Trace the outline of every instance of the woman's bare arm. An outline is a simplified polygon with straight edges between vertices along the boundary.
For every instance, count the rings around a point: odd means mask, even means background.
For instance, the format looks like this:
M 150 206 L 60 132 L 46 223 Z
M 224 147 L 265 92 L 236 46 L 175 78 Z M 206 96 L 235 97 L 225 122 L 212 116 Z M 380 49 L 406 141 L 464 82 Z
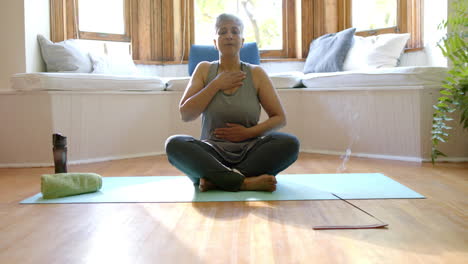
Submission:
M 254 83 L 257 82 L 256 86 L 260 102 L 262 106 L 267 114 L 269 118 L 253 127 L 252 128 L 252 132 L 254 136 L 259 136 L 269 131 L 273 130 L 278 129 L 286 125 L 286 117 L 285 112 L 278 95 L 274 88 L 272 83 L 266 72 L 260 67 L 257 66 L 252 69 L 252 71 L 254 78 Z

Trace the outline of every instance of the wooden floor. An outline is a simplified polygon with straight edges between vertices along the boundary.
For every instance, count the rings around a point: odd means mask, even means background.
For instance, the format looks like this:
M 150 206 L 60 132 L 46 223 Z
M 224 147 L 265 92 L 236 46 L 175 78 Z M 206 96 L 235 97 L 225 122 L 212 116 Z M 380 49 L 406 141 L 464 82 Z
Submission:
M 312 226 L 320 224 L 342 224 L 375 223 L 373 219 L 341 201 L 220 202 L 204 203 L 77 204 L 41 205 L 23 205 L 17 204 L 23 199 L 40 191 L 40 174 L 52 172 L 54 168 L 0 169 L 0 263 L 61 263 L 302 263 L 468 263 L 468 163 L 442 163 L 437 165 L 368 159 L 352 158 L 345 164 L 347 172 L 380 172 L 424 195 L 428 199 L 372 200 L 352 200 L 354 204 L 368 211 L 389 224 L 388 229 L 313 231 Z M 159 175 L 181 175 L 167 161 L 165 156 L 158 156 L 70 166 L 68 171 L 95 172 L 105 176 Z M 337 156 L 301 154 L 299 160 L 283 173 L 336 173 L 343 161 Z

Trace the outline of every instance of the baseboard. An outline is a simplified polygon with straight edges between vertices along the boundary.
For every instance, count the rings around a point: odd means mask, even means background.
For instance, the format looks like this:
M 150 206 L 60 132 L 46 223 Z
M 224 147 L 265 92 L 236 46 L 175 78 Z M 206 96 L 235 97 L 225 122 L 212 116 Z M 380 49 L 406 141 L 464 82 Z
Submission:
M 124 159 L 144 157 L 148 156 L 165 155 L 164 151 L 159 152 L 141 153 L 136 154 L 104 157 L 98 158 L 79 160 L 73 160 L 68 162 L 69 165 L 83 164 L 90 163 Z M 389 155 L 385 155 L 362 153 L 351 153 L 351 157 L 360 157 L 378 159 L 397 160 L 401 161 L 416 162 L 431 162 L 431 159 L 424 159 L 417 157 L 399 156 Z M 40 167 L 51 167 L 55 165 L 51 162 L 52 163 L 10 163 L 0 164 L 0 168 L 17 168 Z M 322 150 L 312 150 L 308 149 L 306 150 L 302 149 L 301 152 L 308 153 L 331 155 L 341 156 L 346 154 L 346 152 Z M 442 157 L 437 159 L 437 162 L 468 162 L 468 157 Z
M 53 163 L 2 163 L 4 164 L 0 164 L 0 168 L 24 168 L 41 167 L 49 167 L 54 166 Z
M 159 152 L 141 153 L 128 155 L 112 156 L 96 158 L 79 160 L 72 160 L 67 162 L 68 165 L 71 165 L 82 164 L 100 162 L 114 160 L 126 159 L 143 157 L 150 156 L 162 155 L 166 153 L 162 151 L 163 152 Z M 53 162 L 49 163 L 12 163 L 0 164 L 0 168 L 15 168 L 36 167 L 49 167 L 54 166 Z
M 150 156 L 162 155 L 166 153 L 163 151 L 161 152 L 157 152 L 141 153 L 128 155 L 114 156 L 107 157 L 97 158 L 82 160 L 77 160 L 69 162 L 68 164 L 72 165 L 79 164 L 83 164 L 90 163 L 107 161 L 114 160 L 126 159 L 143 157 Z
M 455 162 L 453 163 L 462 162 L 468 162 L 468 157 L 438 157 L 436 163 L 443 162 Z M 432 160 L 430 159 L 423 159 L 423 162 L 432 162 Z
M 360 157 L 378 159 L 382 159 L 395 160 L 413 162 L 419 162 L 419 163 L 423 161 L 423 159 L 419 157 L 404 156 L 384 155 L 377 154 L 361 153 L 351 153 L 350 156 L 353 157 Z M 346 154 L 346 152 L 344 151 L 335 151 L 308 149 L 306 150 L 301 150 L 302 152 L 309 153 L 321 154 L 332 155 L 336 155 L 341 156 Z
M 416 157 L 401 156 L 385 155 L 376 154 L 360 153 L 351 153 L 351 155 L 349 156 L 360 157 L 379 159 L 395 160 L 413 162 L 431 162 L 431 159 Z M 346 152 L 333 151 L 323 150 L 301 150 L 301 152 L 310 153 L 330 155 L 337 155 L 341 156 L 346 154 Z M 437 162 L 468 162 L 468 157 L 441 157 L 437 158 Z

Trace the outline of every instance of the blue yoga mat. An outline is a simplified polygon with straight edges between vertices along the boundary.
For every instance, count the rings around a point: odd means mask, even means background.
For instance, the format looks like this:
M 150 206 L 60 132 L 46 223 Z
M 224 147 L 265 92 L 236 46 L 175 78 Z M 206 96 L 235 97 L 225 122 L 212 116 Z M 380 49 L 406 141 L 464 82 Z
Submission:
M 148 203 L 157 202 L 203 202 L 226 201 L 264 201 L 287 200 L 337 200 L 333 193 L 344 199 L 392 199 L 425 198 L 425 197 L 380 173 L 351 173 L 349 174 L 286 174 L 277 176 L 277 189 L 274 193 L 252 191 L 230 192 L 214 190 L 206 192 L 199 192 L 188 178 L 184 176 L 144 176 L 122 177 L 103 177 L 102 189 L 98 192 L 53 199 L 42 199 L 41 193 L 35 195 L 22 201 L 21 204 L 42 203 L 135 203 L 144 202 Z

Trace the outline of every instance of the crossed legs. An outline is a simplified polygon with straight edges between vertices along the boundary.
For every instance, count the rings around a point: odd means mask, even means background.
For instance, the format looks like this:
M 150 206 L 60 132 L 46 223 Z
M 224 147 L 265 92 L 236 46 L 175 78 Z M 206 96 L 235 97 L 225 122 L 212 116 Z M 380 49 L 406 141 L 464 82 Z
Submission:
M 276 181 L 275 176 L 281 171 L 285 169 L 297 159 L 299 147 L 299 143 L 296 137 L 285 133 L 273 132 L 260 140 L 247 154 L 246 158 L 238 164 L 230 164 L 226 161 L 208 145 L 190 136 L 182 135 L 177 135 L 169 137 L 166 142 L 166 151 L 169 162 L 188 176 L 196 186 L 197 184 L 202 192 L 211 189 L 220 189 L 228 191 L 251 190 L 274 191 L 276 188 Z

